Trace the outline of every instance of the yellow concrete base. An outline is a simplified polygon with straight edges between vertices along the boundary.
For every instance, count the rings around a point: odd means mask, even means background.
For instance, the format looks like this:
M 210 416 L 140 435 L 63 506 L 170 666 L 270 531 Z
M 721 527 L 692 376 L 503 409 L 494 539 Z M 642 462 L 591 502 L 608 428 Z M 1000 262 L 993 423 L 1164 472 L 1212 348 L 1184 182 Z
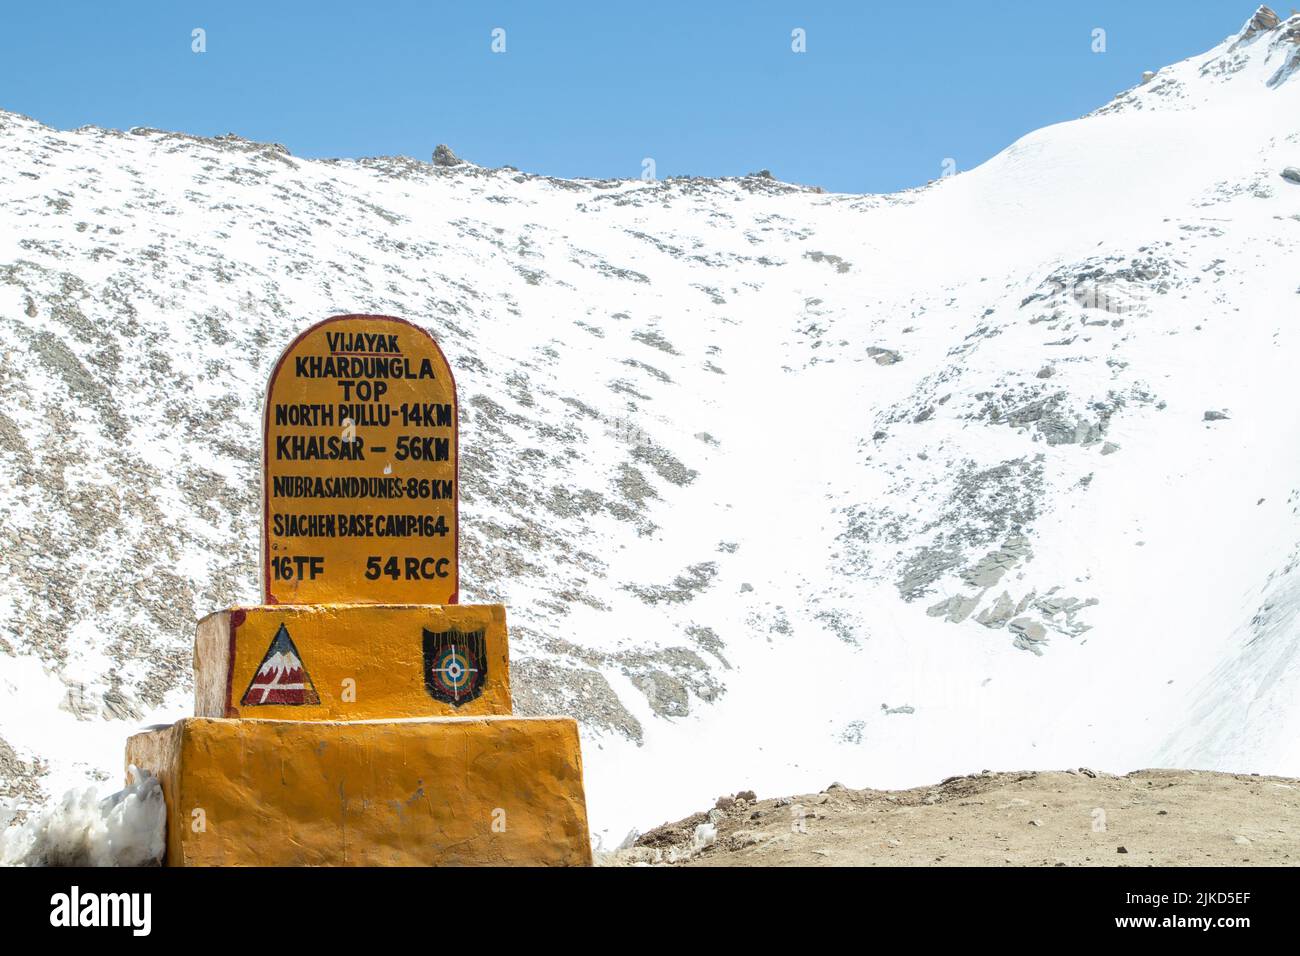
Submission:
M 167 800 L 167 865 L 589 865 L 591 861 L 577 724 L 566 718 L 463 717 L 413 720 L 344 722 L 192 718 L 129 738 L 126 761 L 159 776 Z

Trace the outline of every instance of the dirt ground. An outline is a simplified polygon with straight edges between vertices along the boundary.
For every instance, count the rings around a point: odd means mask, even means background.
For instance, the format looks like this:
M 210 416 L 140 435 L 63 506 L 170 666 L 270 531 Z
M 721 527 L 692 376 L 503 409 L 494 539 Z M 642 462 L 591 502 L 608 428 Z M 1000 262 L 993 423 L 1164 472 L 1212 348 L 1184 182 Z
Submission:
M 1300 779 L 1179 770 L 1143 770 L 1119 777 L 1082 768 L 1066 771 L 985 773 L 951 778 L 935 786 L 901 791 L 853 790 L 835 784 L 820 793 L 780 799 L 755 799 L 751 791 L 720 798 L 714 810 L 664 825 L 639 837 L 632 847 L 599 857 L 605 865 L 665 864 L 699 866 L 925 866 L 1004 865 L 1029 866 L 1251 866 L 1300 864 Z

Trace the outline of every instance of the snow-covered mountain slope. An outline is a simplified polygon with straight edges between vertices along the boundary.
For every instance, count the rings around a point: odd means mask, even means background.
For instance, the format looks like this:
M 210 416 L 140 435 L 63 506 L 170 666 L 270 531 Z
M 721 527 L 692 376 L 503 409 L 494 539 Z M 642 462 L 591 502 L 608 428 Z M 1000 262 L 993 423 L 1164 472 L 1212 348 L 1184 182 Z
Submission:
M 1118 771 L 1158 763 L 1293 774 L 1300 760 L 1300 405 L 1291 396 L 1300 344 L 1300 187 L 1280 175 L 1300 162 L 1300 20 L 1260 16 L 1211 52 L 1165 69 L 1090 116 L 1032 133 L 980 167 L 895 196 L 837 196 L 756 176 L 730 180 L 576 181 L 398 158 L 316 162 L 233 137 L 204 139 L 153 130 L 61 132 L 0 112 L 0 653 L 0 787 L 31 801 L 92 776 L 119 778 L 122 738 L 139 724 L 189 713 L 192 622 L 220 605 L 257 600 L 260 397 L 277 352 L 307 323 L 341 311 L 403 314 L 429 327 L 456 368 L 462 406 L 462 600 L 508 603 L 518 710 L 580 716 L 593 825 L 607 844 L 743 786 L 767 793 L 815 789 L 836 778 L 857 786 L 902 787 L 973 769 L 1091 764 Z

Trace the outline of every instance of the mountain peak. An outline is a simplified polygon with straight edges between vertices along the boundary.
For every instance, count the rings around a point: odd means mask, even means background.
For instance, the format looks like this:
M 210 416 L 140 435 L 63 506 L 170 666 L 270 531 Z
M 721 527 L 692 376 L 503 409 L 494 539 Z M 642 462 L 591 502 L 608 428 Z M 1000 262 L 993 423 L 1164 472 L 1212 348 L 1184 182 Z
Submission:
M 1262 32 L 1270 31 L 1278 27 L 1282 21 L 1276 12 L 1266 5 L 1261 5 L 1243 27 L 1237 36 L 1239 40 L 1248 39 Z
M 1300 15 L 1294 14 L 1284 20 L 1270 7 L 1261 5 L 1239 30 L 1203 54 L 1144 73 L 1139 83 L 1120 93 L 1109 103 L 1094 112 L 1100 114 L 1137 110 L 1177 111 L 1197 108 L 1216 102 L 1238 111 L 1251 108 L 1248 104 L 1253 97 L 1270 94 L 1300 72 Z M 1264 109 L 1275 109 L 1274 105 L 1256 101 Z

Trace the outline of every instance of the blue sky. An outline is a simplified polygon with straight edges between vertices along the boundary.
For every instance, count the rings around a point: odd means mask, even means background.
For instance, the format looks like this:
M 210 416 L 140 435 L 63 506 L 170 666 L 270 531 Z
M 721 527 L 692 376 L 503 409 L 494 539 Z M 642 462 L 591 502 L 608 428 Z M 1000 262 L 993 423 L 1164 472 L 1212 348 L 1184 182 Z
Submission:
M 766 167 L 782 179 L 850 192 L 885 191 L 917 185 L 940 174 L 945 157 L 971 169 L 1031 129 L 1087 113 L 1150 70 L 1207 49 L 1238 29 L 1258 4 L 1252 0 L 1150 0 L 1115 2 L 738 2 L 567 3 L 526 0 L 511 3 L 271 1 L 16 2 L 0 4 L 0 106 L 60 128 L 152 126 L 204 135 L 231 133 L 285 144 L 296 156 L 333 157 L 402 154 L 427 159 L 440 141 L 474 162 L 560 176 L 636 177 L 651 156 L 658 175 L 739 175 Z M 206 30 L 206 53 L 191 52 L 193 29 Z M 805 30 L 806 53 L 792 52 L 791 30 Z M 1092 52 L 1094 28 L 1106 30 L 1106 53 Z M 505 53 L 491 51 L 495 28 L 505 30 Z

